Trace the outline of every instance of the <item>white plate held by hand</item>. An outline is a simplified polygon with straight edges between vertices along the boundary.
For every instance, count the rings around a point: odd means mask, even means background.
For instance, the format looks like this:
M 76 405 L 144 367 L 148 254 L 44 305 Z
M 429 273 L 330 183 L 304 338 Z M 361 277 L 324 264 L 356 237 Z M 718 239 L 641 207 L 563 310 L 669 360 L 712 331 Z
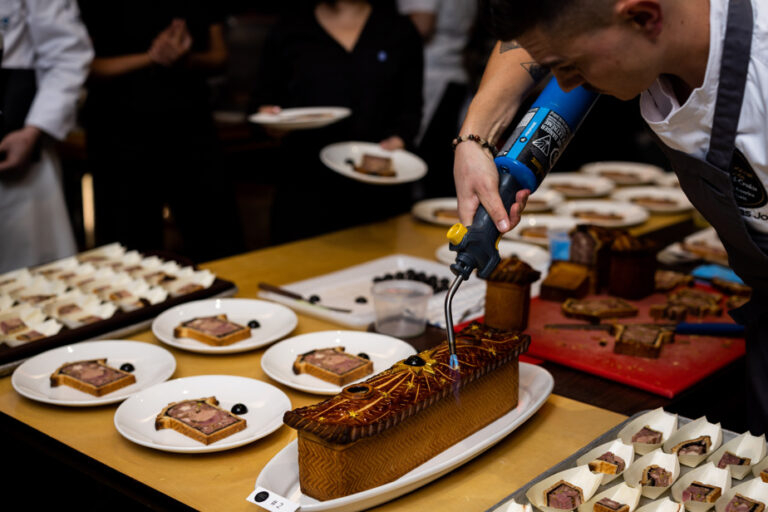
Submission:
M 164 451 L 183 453 L 200 453 L 220 451 L 234 448 L 250 443 L 275 431 L 282 425 L 283 414 L 292 408 L 290 401 L 284 393 L 272 385 L 253 379 L 243 377 L 220 375 L 206 375 L 172 380 L 147 389 L 125 401 L 116 411 L 114 419 L 115 426 L 121 435 L 136 444 Z M 229 410 L 236 404 L 241 403 L 247 407 L 247 412 L 238 416 L 247 420 L 246 428 L 209 445 L 204 444 L 171 429 L 155 430 L 155 418 L 169 403 L 193 399 L 212 397 L 217 399 L 221 408 Z
M 253 350 L 267 345 L 289 334 L 296 326 L 298 321 L 295 313 L 287 307 L 270 302 L 252 299 L 207 299 L 178 305 L 164 312 L 153 321 L 152 328 L 153 334 L 161 341 L 176 348 L 201 353 L 233 353 Z M 176 338 L 173 330 L 183 322 L 199 317 L 214 316 L 226 313 L 228 320 L 247 327 L 250 321 L 255 320 L 259 323 L 259 327 L 251 329 L 251 336 L 247 339 L 223 346 L 214 346 L 189 338 Z
M 336 122 L 347 117 L 351 114 L 351 110 L 345 107 L 302 107 L 300 108 L 290 108 L 282 109 L 278 114 L 264 113 L 256 113 L 249 116 L 248 120 L 254 123 L 261 124 L 268 127 L 283 130 L 290 130 L 319 128 Z
M 269 489 L 301 505 L 301 512 L 314 512 L 331 510 L 342 512 L 363 510 L 396 498 L 433 481 L 477 456 L 498 442 L 521 425 L 541 407 L 551 393 L 554 381 L 551 375 L 544 369 L 525 363 L 520 363 L 519 404 L 515 409 L 449 448 L 396 480 L 378 487 L 340 498 L 320 502 L 303 494 L 299 486 L 298 449 L 296 439 L 278 453 L 264 468 L 256 481 L 256 485 Z
M 176 367 L 176 360 L 166 349 L 150 343 L 129 341 L 106 341 L 83 342 L 50 350 L 29 359 L 17 368 L 12 377 L 12 385 L 19 394 L 36 401 L 57 405 L 70 406 L 96 406 L 119 402 L 142 390 L 164 381 L 172 375 Z M 50 375 L 62 365 L 71 362 L 106 358 L 106 365 L 117 368 L 126 363 L 133 365 L 136 379 L 135 383 L 98 397 L 65 385 L 54 387 L 50 386 Z
M 423 177 L 427 171 L 427 165 L 421 158 L 404 150 L 397 150 L 391 151 L 383 149 L 379 144 L 367 142 L 343 142 L 329 145 L 322 149 L 320 153 L 320 159 L 329 168 L 342 175 L 366 183 L 382 185 L 389 185 L 405 183 L 415 181 Z M 365 154 L 380 157 L 391 158 L 396 175 L 392 177 L 368 175 L 356 171 L 350 163 L 360 165 Z
M 397 362 L 417 352 L 410 344 L 393 337 L 375 333 L 352 331 L 324 331 L 301 335 L 281 341 L 268 349 L 261 358 L 262 369 L 269 377 L 289 387 L 311 393 L 330 395 L 339 393 L 344 388 L 307 374 L 296 375 L 293 371 L 293 364 L 298 356 L 312 350 L 340 346 L 344 347 L 346 352 L 355 355 L 365 353 L 373 363 L 373 372 L 359 380 L 363 380 L 390 367 Z

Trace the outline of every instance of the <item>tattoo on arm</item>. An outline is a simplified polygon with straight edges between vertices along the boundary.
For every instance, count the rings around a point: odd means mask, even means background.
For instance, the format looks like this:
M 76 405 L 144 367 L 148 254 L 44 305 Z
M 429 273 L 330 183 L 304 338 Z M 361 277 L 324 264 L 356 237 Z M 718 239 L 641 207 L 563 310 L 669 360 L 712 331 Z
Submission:
M 515 41 L 502 41 L 500 45 L 500 53 L 504 53 L 507 51 L 514 49 L 520 48 L 520 45 Z
M 527 71 L 534 81 L 538 82 L 549 74 L 549 68 L 548 68 L 537 63 L 537 62 L 532 61 L 530 62 L 526 62 L 519 64 Z

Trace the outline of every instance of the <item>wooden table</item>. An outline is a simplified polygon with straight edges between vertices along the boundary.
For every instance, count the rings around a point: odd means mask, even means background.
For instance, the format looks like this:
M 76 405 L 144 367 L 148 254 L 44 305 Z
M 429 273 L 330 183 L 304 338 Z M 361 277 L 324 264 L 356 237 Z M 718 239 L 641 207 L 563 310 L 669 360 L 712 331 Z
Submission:
M 113 427 L 114 406 L 91 408 L 68 408 L 45 405 L 25 399 L 12 390 L 10 378 L 0 379 L 0 425 L 6 433 L 4 443 L 44 444 L 46 451 L 54 451 L 79 470 L 99 474 L 106 472 L 105 481 L 123 479 L 115 487 L 156 508 L 173 507 L 179 502 L 200 510 L 255 510 L 254 506 L 245 501 L 265 463 L 296 436 L 295 431 L 285 427 L 265 438 L 239 449 L 204 455 L 183 455 L 157 451 L 136 445 L 122 438 Z M 531 420 L 484 454 L 429 485 L 378 508 L 382 510 L 484 510 L 623 419 L 622 415 L 554 394 Z M 432 259 L 437 246 L 443 243 L 445 229 L 415 221 L 407 214 L 382 223 L 360 227 L 311 239 L 241 255 L 204 265 L 208 269 L 238 285 L 241 297 L 257 297 L 257 282 L 265 281 L 279 285 L 319 275 L 390 254 L 403 253 Z M 208 356 L 169 348 L 178 361 L 174 378 L 207 374 L 237 375 L 269 381 L 260 368 L 261 350 L 235 355 Z M 688 220 L 683 216 L 655 218 L 635 230 L 637 234 L 677 226 Z M 334 324 L 299 314 L 299 323 L 294 335 L 339 327 Z M 294 407 L 310 404 L 322 397 L 295 391 L 272 382 L 288 394 Z M 130 339 L 158 344 L 147 330 Z

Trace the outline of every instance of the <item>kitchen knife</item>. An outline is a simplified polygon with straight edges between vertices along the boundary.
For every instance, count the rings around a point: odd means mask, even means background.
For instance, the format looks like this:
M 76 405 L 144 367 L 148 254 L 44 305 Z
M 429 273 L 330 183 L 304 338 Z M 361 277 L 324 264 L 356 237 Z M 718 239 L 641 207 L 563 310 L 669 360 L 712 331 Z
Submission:
M 326 309 L 330 311 L 345 313 L 351 313 L 352 309 L 339 308 L 316 303 L 311 301 L 297 293 L 271 284 L 260 282 L 258 285 L 259 289 L 288 297 L 308 304 L 317 307 Z

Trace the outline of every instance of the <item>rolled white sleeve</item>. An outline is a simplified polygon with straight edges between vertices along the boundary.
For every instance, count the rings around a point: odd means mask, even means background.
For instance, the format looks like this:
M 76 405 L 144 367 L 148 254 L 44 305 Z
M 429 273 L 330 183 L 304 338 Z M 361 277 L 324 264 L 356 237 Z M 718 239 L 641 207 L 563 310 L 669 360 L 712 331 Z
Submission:
M 36 126 L 56 139 L 62 140 L 74 126 L 77 100 L 82 86 L 88 74 L 90 64 L 93 58 L 93 51 L 88 34 L 80 18 L 75 0 L 26 0 L 29 32 L 35 48 L 35 65 L 37 80 L 37 93 L 26 119 L 26 124 Z

